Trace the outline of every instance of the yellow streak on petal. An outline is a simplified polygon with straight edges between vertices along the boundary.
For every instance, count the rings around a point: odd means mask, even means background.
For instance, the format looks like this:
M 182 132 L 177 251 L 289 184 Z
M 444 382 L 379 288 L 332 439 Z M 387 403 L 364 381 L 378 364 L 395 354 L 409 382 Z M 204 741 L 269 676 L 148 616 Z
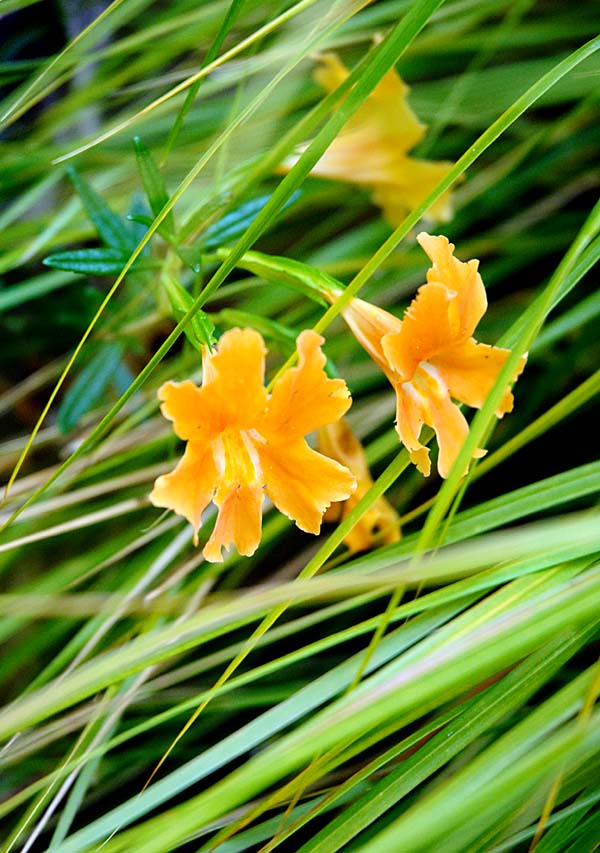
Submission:
M 234 545 L 240 554 L 247 555 L 253 554 L 259 543 L 261 534 L 262 478 L 259 461 L 252 440 L 246 435 L 236 430 L 228 429 L 216 440 L 214 454 L 219 476 L 214 502 L 219 508 L 216 524 L 212 534 L 203 552 L 207 560 L 218 563 L 222 560 L 221 549 Z
M 430 476 L 431 464 L 429 457 L 429 449 L 418 440 L 423 425 L 426 421 L 426 416 L 423 399 L 410 382 L 395 384 L 397 398 L 396 415 L 396 430 L 403 445 L 407 448 L 412 462 L 424 476 Z

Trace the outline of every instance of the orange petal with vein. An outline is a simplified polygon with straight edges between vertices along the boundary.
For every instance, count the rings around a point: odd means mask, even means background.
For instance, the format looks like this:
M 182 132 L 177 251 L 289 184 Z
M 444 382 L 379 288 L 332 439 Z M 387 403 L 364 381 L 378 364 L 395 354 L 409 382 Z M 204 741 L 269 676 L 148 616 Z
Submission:
M 197 544 L 197 534 L 202 522 L 202 514 L 212 499 L 218 482 L 218 473 L 214 463 L 210 446 L 197 446 L 190 443 L 178 465 L 171 473 L 158 477 L 149 498 L 153 506 L 170 509 L 184 517 L 192 524 L 194 531 L 194 538 Z
M 315 534 L 319 532 L 323 514 L 332 502 L 348 499 L 356 487 L 356 479 L 347 468 L 311 449 L 303 439 L 296 439 L 287 443 L 283 441 L 279 445 L 265 444 L 258 447 L 267 493 L 277 508 L 294 521 L 303 530 Z
M 431 361 L 447 386 L 452 397 L 471 407 L 478 408 L 482 407 L 497 377 L 511 353 L 510 350 L 479 343 L 471 339 L 461 344 L 446 350 Z M 496 412 L 498 417 L 512 410 L 514 400 L 511 392 L 507 389 Z M 517 375 L 522 371 L 526 360 L 522 358 Z
M 431 468 L 431 462 L 429 458 L 429 449 L 419 441 L 419 437 L 426 415 L 423 411 L 422 401 L 409 383 L 396 386 L 397 401 L 396 412 L 396 430 L 403 445 L 407 448 L 412 462 L 424 476 L 429 476 Z
M 162 402 L 161 411 L 165 418 L 173 421 L 173 428 L 177 436 L 184 440 L 208 441 L 219 432 L 219 420 L 207 397 L 206 389 L 198 388 L 190 379 L 180 383 L 176 382 L 166 382 L 158 389 L 158 397 Z
M 438 442 L 439 450 L 437 468 L 441 477 L 446 478 L 468 435 L 469 430 L 468 423 L 457 405 L 450 400 L 449 396 L 431 400 L 429 411 L 429 425 L 435 430 Z M 483 451 L 476 451 L 475 456 L 483 456 Z
M 263 493 L 260 485 L 250 485 L 242 484 L 225 494 L 222 500 L 215 498 L 219 511 L 216 523 L 212 533 L 203 551 L 205 558 L 212 562 L 223 562 L 222 548 L 229 548 L 233 545 L 241 555 L 250 556 L 255 552 L 259 544 L 261 535 Z
M 324 339 L 312 330 L 305 330 L 298 336 L 297 343 L 299 362 L 297 367 L 288 369 L 275 383 L 267 407 L 264 422 L 264 431 L 267 436 L 278 435 L 282 439 L 302 436 L 326 424 L 339 419 L 351 405 L 350 395 L 344 380 L 328 378 L 323 369 L 327 360 L 321 350 Z
M 487 299 L 482 279 L 478 272 L 479 261 L 475 259 L 464 263 L 453 256 L 455 246 L 443 236 L 432 236 L 422 231 L 416 238 L 432 261 L 432 266 L 427 273 L 427 281 L 440 283 L 457 294 L 457 306 L 459 321 L 457 333 L 452 342 L 468 339 L 472 336 L 478 323 L 487 310 Z
M 262 336 L 253 329 L 245 329 L 233 328 L 223 334 L 219 341 L 215 352 L 204 357 L 204 388 L 214 394 L 214 400 L 211 404 L 220 417 L 221 430 L 228 427 L 243 429 L 252 427 L 257 417 L 263 410 L 266 402 L 267 394 L 264 384 L 264 371 L 266 350 Z
M 381 344 L 385 358 L 403 382 L 411 380 L 420 362 L 428 360 L 441 350 L 445 349 L 456 334 L 458 329 L 459 319 L 455 302 L 455 293 L 437 282 L 419 287 L 418 294 L 405 313 L 400 332 L 382 337 Z
M 382 340 L 385 335 L 397 334 L 402 328 L 401 320 L 385 310 L 358 298 L 353 298 L 342 311 L 343 317 L 360 344 L 389 377 L 390 367 L 382 346 Z

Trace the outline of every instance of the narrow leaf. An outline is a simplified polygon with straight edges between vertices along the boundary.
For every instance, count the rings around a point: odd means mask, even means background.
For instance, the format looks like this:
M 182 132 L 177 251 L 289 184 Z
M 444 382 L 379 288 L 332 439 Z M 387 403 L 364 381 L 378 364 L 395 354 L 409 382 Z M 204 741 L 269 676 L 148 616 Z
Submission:
M 61 252 L 53 254 L 43 259 L 44 265 L 54 268 L 82 274 L 97 275 L 112 275 L 119 274 L 125 266 L 130 254 L 118 249 L 100 247 Z M 132 267 L 132 271 L 154 268 L 155 264 L 148 258 L 138 258 Z
M 96 353 L 81 371 L 73 384 L 66 393 L 58 413 L 58 426 L 62 433 L 68 432 L 76 426 L 82 417 L 101 401 L 103 395 L 109 385 L 112 381 L 122 359 L 124 349 L 122 344 L 117 342 L 108 342 L 99 346 Z
M 331 276 L 315 268 L 295 260 L 278 256 L 270 256 L 259 252 L 249 251 L 238 260 L 236 265 L 272 282 L 286 286 L 301 292 L 325 307 L 329 304 L 324 296 L 329 295 L 335 296 L 342 292 L 343 286 L 340 282 Z M 225 259 L 231 253 L 226 249 L 220 249 L 217 253 L 218 257 Z
M 169 195 L 162 176 L 156 163 L 149 150 L 137 135 L 134 142 L 137 164 L 150 207 L 154 215 L 158 215 L 169 200 Z M 171 210 L 158 228 L 159 233 L 165 232 L 171 235 L 175 234 L 175 222 L 173 213 Z
M 218 248 L 224 243 L 232 241 L 242 234 L 253 222 L 263 209 L 270 199 L 271 195 L 264 195 L 246 202 L 208 228 L 200 238 L 200 242 L 204 250 Z M 299 193 L 294 192 L 280 210 L 284 210 L 288 206 L 298 197 Z
M 73 167 L 69 167 L 68 174 L 76 190 L 80 197 L 91 220 L 95 226 L 100 237 L 106 245 L 129 255 L 137 244 L 123 220 L 109 208 L 105 202 L 79 174 Z
M 201 352 L 203 346 L 208 345 L 211 350 L 216 341 L 214 334 L 215 329 L 214 325 L 207 315 L 202 310 L 198 310 L 184 328 L 184 332 L 194 347 Z M 195 299 L 177 282 L 165 276 L 163 282 L 172 307 L 174 316 L 177 321 L 181 320 L 193 304 Z

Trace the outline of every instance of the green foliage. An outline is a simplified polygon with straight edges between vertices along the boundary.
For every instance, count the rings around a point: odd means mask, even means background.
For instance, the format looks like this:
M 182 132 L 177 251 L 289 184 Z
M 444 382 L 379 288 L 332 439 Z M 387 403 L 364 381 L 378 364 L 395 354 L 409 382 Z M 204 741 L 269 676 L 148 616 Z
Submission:
M 0 635 L 1 851 L 223 851 L 523 851 L 592 851 L 598 844 L 600 742 L 598 644 L 600 633 L 600 474 L 592 428 L 598 417 L 598 292 L 593 278 L 600 251 L 597 9 L 594 3 L 489 3 L 430 0 L 169 3 L 116 0 L 89 24 L 75 7 L 60 4 L 72 39 L 48 19 L 29 27 L 37 3 L 5 0 L 0 15 L 8 24 L 0 55 L 2 152 L 0 279 L 2 470 L 8 486 L 0 517 Z M 268 346 L 267 384 L 279 374 L 300 330 L 313 327 L 323 334 L 330 373 L 346 379 L 354 398 L 347 420 L 364 444 L 375 482 L 345 519 L 313 539 L 266 505 L 261 546 L 251 559 L 230 552 L 223 564 L 207 564 L 182 519 L 149 504 L 151 484 L 181 458 L 181 447 L 160 410 L 156 391 L 165 380 L 201 380 L 201 353 L 233 325 L 260 330 Z M 420 476 L 397 441 L 394 392 L 337 315 L 356 294 L 399 315 L 425 279 L 426 259 L 414 240 L 419 230 L 447 234 L 461 260 L 478 257 L 490 305 L 476 336 L 514 350 L 504 377 L 528 351 L 527 367 L 515 386 L 515 411 L 495 418 L 503 376 L 471 420 L 470 436 L 447 481 Z M 392 230 L 364 187 L 310 176 L 315 163 L 392 67 L 410 84 L 409 103 L 428 130 L 412 157 L 453 162 L 448 175 Z M 356 555 L 343 543 L 352 526 L 384 494 L 402 516 L 403 539 Z M 328 95 L 311 78 L 317 54 L 338 51 L 352 74 Z M 426 221 L 426 210 L 451 188 L 455 215 L 440 226 Z M 205 543 L 215 516 L 208 510 L 198 538 Z M 476 446 L 489 451 L 461 475 Z M 280 166 L 290 154 L 296 164 L 284 175 Z
M 194 347 L 201 352 L 203 346 L 208 345 L 211 349 L 215 341 L 214 332 L 216 327 L 204 312 L 199 309 L 193 315 L 190 322 L 184 328 L 184 332 Z M 179 283 L 165 276 L 162 281 L 171 304 L 175 319 L 181 320 L 191 308 L 194 301 L 191 295 Z
M 68 432 L 79 423 L 81 417 L 89 412 L 95 405 L 99 403 L 108 387 L 113 381 L 121 364 L 124 350 L 123 346 L 116 342 L 108 342 L 99 346 L 96 353 L 92 356 L 86 366 L 79 373 L 76 380 L 66 393 L 63 402 L 58 411 L 57 421 L 59 429 L 64 433 Z

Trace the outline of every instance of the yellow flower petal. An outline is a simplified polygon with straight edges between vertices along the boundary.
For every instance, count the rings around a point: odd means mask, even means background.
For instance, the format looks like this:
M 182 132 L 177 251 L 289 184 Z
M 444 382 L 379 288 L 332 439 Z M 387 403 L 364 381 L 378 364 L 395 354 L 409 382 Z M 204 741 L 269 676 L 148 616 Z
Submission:
M 324 521 L 334 521 L 343 520 L 352 510 L 373 484 L 366 457 L 363 447 L 350 428 L 347 422 L 342 418 L 337 422 L 324 427 L 319 431 L 318 438 L 319 451 L 348 468 L 357 477 L 357 489 L 345 502 L 332 504 L 324 515 Z M 400 539 L 399 517 L 394 509 L 384 497 L 380 495 L 343 540 L 351 552 L 367 550 L 375 544 L 390 544 Z
M 211 394 L 209 407 L 214 417 L 219 419 L 220 428 L 234 427 L 240 429 L 246 429 L 252 426 L 266 404 L 267 394 L 264 384 L 264 367 L 266 350 L 262 336 L 254 330 L 233 328 L 222 335 L 214 353 L 205 355 L 203 362 L 204 369 L 203 390 Z
M 337 54 L 333 53 L 323 53 L 318 56 L 319 64 L 313 72 L 313 79 L 324 89 L 329 92 L 333 91 L 341 85 L 349 75 L 349 71 L 340 60 Z
M 382 346 L 382 340 L 384 336 L 399 333 L 402 327 L 402 321 L 387 311 L 358 298 L 353 298 L 342 311 L 344 319 L 359 342 L 384 372 L 389 375 L 390 367 Z
M 396 430 L 403 445 L 407 448 L 412 462 L 424 476 L 429 476 L 431 468 L 431 462 L 429 456 L 429 449 L 420 442 L 419 438 L 422 426 L 425 422 L 427 415 L 423 410 L 423 400 L 410 383 L 395 384 L 396 396 Z
M 402 441 L 409 451 L 413 462 L 422 473 L 429 475 L 430 465 L 427 449 L 417 440 L 423 423 L 435 430 L 439 446 L 438 471 L 442 477 L 446 477 L 468 434 L 468 424 L 457 405 L 451 401 L 444 383 L 432 368 L 420 367 L 414 382 L 404 383 L 398 390 L 398 407 L 397 428 Z
M 381 208 L 386 219 L 395 227 L 405 219 L 406 215 L 420 204 L 446 175 L 453 164 L 447 161 L 432 162 L 419 160 L 409 157 L 394 160 L 384 174 L 381 170 L 378 178 L 374 182 L 373 202 Z M 447 222 L 452 218 L 453 212 L 450 190 L 446 190 L 423 216 L 435 222 Z
M 277 445 L 265 444 L 257 446 L 268 495 L 279 510 L 294 521 L 302 530 L 316 534 L 320 529 L 323 513 L 332 502 L 347 499 L 356 487 L 356 480 L 353 474 L 340 464 L 311 449 L 302 438 L 287 442 L 283 441 Z
M 439 447 L 438 469 L 442 477 L 447 476 L 468 433 L 468 424 L 452 398 L 472 407 L 481 408 L 510 352 L 504 349 L 477 343 L 471 336 L 488 305 L 476 259 L 464 264 L 453 256 L 454 246 L 444 237 L 421 233 L 417 239 L 432 260 L 432 266 L 427 275 L 427 284 L 422 286 L 401 321 L 389 322 L 390 314 L 359 300 L 353 300 L 342 313 L 358 340 L 389 378 L 397 394 L 396 428 L 400 439 L 408 450 L 412 461 L 426 477 L 430 472 L 429 450 L 419 439 L 423 423 L 436 431 Z M 496 412 L 498 418 L 512 409 L 513 397 L 507 388 Z M 511 381 L 523 370 L 526 361 L 523 357 Z M 473 455 L 478 458 L 485 452 L 479 448 Z
M 478 343 L 472 338 L 465 342 L 445 350 L 431 360 L 448 388 L 452 397 L 471 407 L 478 408 L 482 407 L 501 370 L 510 354 L 510 350 Z M 498 417 L 512 410 L 514 401 L 511 391 L 507 389 L 496 412 Z M 520 374 L 525 365 L 524 357 L 516 375 Z
M 409 89 L 393 68 L 386 74 L 345 126 L 340 139 L 349 133 L 359 130 L 367 133 L 377 141 L 388 141 L 396 153 L 402 153 L 410 150 L 421 141 L 425 133 L 425 126 L 418 119 L 406 101 Z M 349 72 L 336 54 L 329 53 L 319 56 L 320 66 L 314 71 L 314 78 L 326 91 L 333 91 L 348 77 Z M 332 144 L 337 145 L 339 139 Z
M 218 562 L 222 561 L 221 548 L 234 545 L 241 555 L 252 555 L 260 542 L 262 520 L 261 513 L 263 499 L 262 486 L 262 473 L 258 456 L 252 440 L 247 434 L 230 428 L 224 431 L 214 442 L 214 457 L 218 471 L 218 486 L 214 499 L 219 511 L 213 532 L 203 552 L 207 560 Z
M 263 385 L 265 349 L 262 337 L 253 330 L 233 329 L 223 335 L 215 352 L 204 351 L 203 387 L 199 389 L 191 382 L 165 384 L 160 391 L 163 415 L 173 421 L 177 434 L 188 442 L 184 456 L 173 472 L 158 478 L 150 498 L 156 506 L 171 508 L 193 524 L 195 544 L 203 512 L 211 499 L 218 508 L 216 524 L 203 552 L 207 560 L 222 561 L 222 549 L 235 546 L 240 554 L 251 555 L 259 545 L 261 531 L 261 512 L 265 484 L 275 504 L 307 531 L 318 532 L 324 510 L 333 501 L 346 499 L 355 486 L 355 479 L 347 469 L 309 449 L 302 435 L 340 417 L 350 405 L 349 391 L 342 380 L 328 378 L 323 369 L 326 360 L 320 349 L 323 339 L 312 331 L 304 331 L 298 338 L 299 367 L 287 370 L 275 384 L 271 399 Z
M 297 342 L 299 366 L 289 369 L 275 382 L 271 397 L 267 404 L 264 422 L 258 429 L 270 437 L 278 435 L 286 440 L 304 435 L 326 424 L 339 419 L 351 405 L 351 401 L 348 389 L 343 380 L 328 378 L 323 370 L 326 360 L 321 350 L 324 339 L 312 330 L 305 330 L 299 336 Z
M 454 245 L 443 236 L 432 236 L 422 232 L 417 236 L 417 240 L 433 262 L 427 273 L 427 281 L 440 283 L 456 293 L 456 306 L 458 314 L 457 330 L 449 344 L 470 338 L 473 334 L 477 325 L 487 309 L 487 299 L 482 279 L 478 272 L 479 260 L 471 260 L 465 263 L 454 257 Z
M 171 473 L 158 477 L 149 498 L 153 506 L 169 509 L 184 517 L 192 524 L 194 531 L 194 538 L 197 545 L 197 534 L 202 522 L 202 514 L 212 499 L 218 482 L 218 472 L 213 460 L 211 445 L 200 446 L 189 443 L 183 456 L 176 467 Z
M 205 558 L 212 562 L 223 562 L 222 549 L 234 546 L 241 555 L 250 556 L 255 552 L 259 544 L 261 535 L 263 494 L 260 485 L 239 484 L 236 488 L 226 493 L 220 498 L 215 498 L 219 511 L 214 529 L 203 551 Z
M 165 418 L 173 422 L 173 428 L 177 436 L 184 440 L 197 440 L 210 441 L 218 433 L 220 426 L 220 419 L 216 418 L 214 409 L 210 404 L 205 389 L 199 389 L 190 379 L 180 383 L 176 382 L 166 382 L 158 389 L 158 397 L 162 402 L 161 411 Z
M 398 333 L 385 335 L 380 341 L 386 360 L 403 382 L 411 380 L 420 362 L 429 360 L 440 351 L 444 350 L 457 335 L 459 319 L 456 308 L 455 293 L 441 284 L 431 283 L 419 288 L 418 294 L 406 311 Z
M 451 167 L 451 163 L 423 161 L 406 156 L 421 141 L 425 133 L 425 128 L 408 104 L 407 97 L 409 89 L 393 68 L 383 78 L 354 114 L 311 170 L 311 174 L 333 180 L 346 181 L 373 190 L 373 202 L 381 207 L 386 218 L 394 225 L 398 225 L 409 211 L 415 208 L 447 173 Z M 316 81 L 327 91 L 334 91 L 348 76 L 349 72 L 335 54 L 326 54 L 320 57 L 320 64 L 314 74 Z M 446 221 L 453 215 L 450 194 L 448 190 L 431 207 L 426 216 L 435 221 Z M 298 154 L 287 158 L 281 166 L 280 171 L 287 171 L 298 161 Z M 307 149 L 305 145 L 300 147 L 300 153 Z

